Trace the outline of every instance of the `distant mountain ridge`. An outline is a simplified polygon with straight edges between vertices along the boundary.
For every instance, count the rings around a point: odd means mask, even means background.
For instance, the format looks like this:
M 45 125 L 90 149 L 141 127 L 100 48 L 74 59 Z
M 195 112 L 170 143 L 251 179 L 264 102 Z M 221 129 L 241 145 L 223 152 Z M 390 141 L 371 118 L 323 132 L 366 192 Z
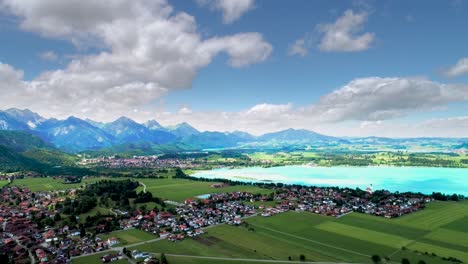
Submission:
M 44 140 L 53 144 L 60 149 L 72 152 L 76 152 L 88 149 L 98 149 L 112 145 L 113 137 L 101 129 L 81 119 L 74 117 L 70 117 L 65 120 L 48 120 L 40 124 L 35 130 L 36 134 Z
M 200 134 L 200 132 L 186 122 L 184 122 L 177 125 L 167 127 L 167 130 L 173 134 L 180 138 L 183 138 L 188 136 Z
M 48 144 L 66 152 L 101 151 L 108 153 L 115 151 L 127 151 L 136 155 L 144 153 L 160 153 L 166 151 L 195 150 L 215 148 L 230 148 L 240 146 L 265 146 L 269 145 L 284 146 L 291 144 L 301 145 L 308 144 L 330 145 L 337 144 L 366 144 L 374 142 L 386 144 L 405 141 L 412 142 L 420 139 L 396 139 L 377 137 L 351 138 L 339 138 L 325 135 L 303 129 L 288 129 L 259 136 L 255 136 L 243 131 L 226 132 L 206 131 L 202 133 L 186 122 L 173 126 L 165 127 L 155 120 L 150 120 L 142 125 L 127 117 L 122 117 L 112 122 L 106 123 L 98 122 L 88 119 L 84 120 L 73 116 L 63 120 L 44 118 L 29 110 L 9 109 L 0 112 L 0 130 L 19 131 L 37 136 Z M 460 141 L 460 144 L 467 141 Z
M 261 141 L 272 141 L 270 140 L 279 141 L 326 141 L 339 140 L 339 138 L 324 135 L 311 131 L 303 129 L 294 129 L 290 128 L 282 131 L 264 134 L 258 138 Z

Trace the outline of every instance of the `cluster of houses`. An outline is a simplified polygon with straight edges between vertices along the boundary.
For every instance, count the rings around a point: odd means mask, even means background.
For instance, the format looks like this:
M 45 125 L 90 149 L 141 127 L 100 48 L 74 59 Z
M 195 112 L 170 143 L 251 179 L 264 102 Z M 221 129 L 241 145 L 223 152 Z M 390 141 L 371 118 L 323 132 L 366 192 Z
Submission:
M 64 197 L 54 197 L 51 192 L 32 192 L 27 188 L 13 186 L 2 188 L 0 195 L 0 225 L 1 229 L 0 236 L 0 253 L 6 254 L 11 257 L 14 263 L 70 263 L 70 257 L 101 251 L 109 248 L 110 246 L 107 241 L 103 241 L 98 238 L 81 237 L 81 232 L 76 227 L 72 228 L 67 225 L 60 226 L 55 224 L 54 217 L 60 212 L 55 206 L 64 201 Z
M 220 224 L 241 225 L 243 218 L 259 214 L 266 217 L 292 210 L 309 212 L 336 217 L 352 212 L 358 212 L 391 218 L 396 217 L 422 209 L 427 202 L 431 202 L 431 198 L 425 196 L 394 194 L 387 192 L 381 192 L 377 195 L 370 189 L 363 195 L 356 197 L 351 189 L 300 187 L 273 188 L 274 194 L 265 196 L 244 192 L 237 192 L 210 194 L 197 199 L 186 199 L 184 203 L 168 211 L 150 211 L 146 212 L 138 210 L 131 212 L 120 213 L 119 226 L 123 230 L 136 228 L 175 242 L 188 237 L 195 237 L 203 234 L 205 228 Z M 64 196 L 58 196 L 51 192 L 32 192 L 27 188 L 6 185 L 0 192 L 0 252 L 12 257 L 15 263 L 41 262 L 48 263 L 68 263 L 70 257 L 104 251 L 120 242 L 115 238 L 103 240 L 96 236 L 88 236 L 76 226 L 59 225 L 52 221 L 61 210 L 59 204 L 64 201 Z M 109 254 L 102 258 L 102 262 L 112 262 L 121 256 Z M 272 206 L 252 206 L 257 201 L 269 202 Z M 102 229 L 98 224 L 94 229 L 98 232 Z M 107 217 L 107 221 L 113 221 L 113 217 Z
M 369 187 L 366 191 L 366 194 L 362 197 L 356 197 L 350 194 L 352 190 L 348 189 L 326 188 L 307 188 L 282 188 L 273 198 L 277 203 L 275 207 L 264 208 L 261 216 L 269 216 L 290 210 L 303 211 L 307 211 L 328 216 L 339 217 L 351 212 L 357 212 L 390 218 L 398 217 L 424 208 L 426 203 L 431 202 L 432 198 L 424 196 L 412 195 L 393 195 L 389 192 L 385 192 L 380 196 L 375 195 Z
M 27 188 L 13 187 L 3 187 L 0 197 L 2 203 L 0 206 L 0 224 L 2 228 L 1 237 L 1 246 L 0 251 L 12 257 L 15 263 L 29 262 L 34 258 L 41 262 L 56 263 L 66 263 L 67 259 L 62 250 L 67 248 L 71 244 L 64 240 L 59 244 L 56 232 L 52 227 L 46 226 L 40 228 L 34 219 L 45 219 L 52 218 L 56 215 L 55 205 L 63 201 L 62 199 L 54 197 L 49 192 L 39 192 L 33 193 Z M 51 255 L 55 255 L 53 261 L 49 261 Z
M 194 237 L 205 233 L 203 228 L 224 223 L 232 225 L 241 225 L 243 217 L 256 214 L 255 208 L 249 205 L 245 205 L 242 201 L 247 201 L 253 197 L 253 194 L 244 192 L 234 192 L 222 194 L 214 194 L 207 198 L 199 200 L 193 199 L 186 199 L 183 205 L 177 207 L 174 214 L 164 211 L 160 212 L 150 211 L 146 213 L 136 210 L 129 219 L 121 219 L 120 223 L 121 229 L 126 229 L 137 228 L 153 234 L 158 235 L 162 238 L 166 238 L 172 241 L 178 241 L 182 240 L 186 237 Z
M 169 168 L 178 167 L 182 169 L 185 168 L 192 168 L 201 166 L 194 161 L 196 160 L 192 158 L 182 159 L 170 158 L 166 158 L 162 159 L 157 156 L 135 156 L 131 158 L 120 157 L 112 156 L 107 157 L 103 157 L 87 159 L 83 159 L 80 163 L 81 165 L 90 166 L 96 166 L 108 168 Z

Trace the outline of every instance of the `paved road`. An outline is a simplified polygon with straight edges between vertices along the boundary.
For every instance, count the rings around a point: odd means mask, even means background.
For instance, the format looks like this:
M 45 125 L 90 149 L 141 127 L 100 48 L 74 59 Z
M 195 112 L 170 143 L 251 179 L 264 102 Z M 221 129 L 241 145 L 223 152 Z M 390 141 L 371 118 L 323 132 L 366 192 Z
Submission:
M 336 217 L 337 219 L 343 217 L 352 213 L 354 212 L 352 211 L 350 211 L 346 213 L 338 216 Z
M 142 182 L 140 182 L 138 183 L 142 185 L 144 189 L 143 190 L 144 193 L 146 193 L 146 185 Z
M 28 248 L 22 244 L 21 243 L 16 236 L 15 236 L 11 233 L 5 233 L 9 236 L 21 247 L 26 250 L 27 250 L 31 261 L 31 264 L 35 264 L 36 262 L 35 258 L 32 253 L 32 250 Z
M 121 252 L 125 246 L 125 248 L 127 248 L 137 246 L 148 243 L 150 243 L 158 241 L 163 240 L 162 238 L 157 238 L 155 239 L 149 240 L 123 246 L 119 247 L 113 247 L 99 252 L 95 252 L 78 256 L 71 257 L 71 259 L 75 259 L 83 257 L 95 255 L 108 252 L 113 252 L 113 251 L 117 252 Z

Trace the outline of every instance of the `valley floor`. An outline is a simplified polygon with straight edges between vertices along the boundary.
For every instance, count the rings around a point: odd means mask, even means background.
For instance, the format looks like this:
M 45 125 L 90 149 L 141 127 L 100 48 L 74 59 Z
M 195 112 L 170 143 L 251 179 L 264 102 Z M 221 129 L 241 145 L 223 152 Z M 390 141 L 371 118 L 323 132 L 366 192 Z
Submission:
M 221 225 L 207 230 L 206 234 L 194 239 L 187 239 L 176 243 L 164 240 L 143 244 L 133 247 L 129 243 L 128 248 L 156 254 L 165 253 L 171 263 L 282 263 L 278 261 L 300 261 L 300 255 L 304 255 L 306 262 L 346 262 L 369 263 L 371 255 L 378 254 L 383 258 L 388 257 L 388 262 L 400 263 L 402 258 L 408 258 L 412 264 L 422 260 L 426 263 L 452 263 L 442 259 L 446 257 L 454 257 L 468 263 L 468 230 L 466 224 L 468 220 L 468 203 L 433 202 L 423 211 L 395 219 L 388 219 L 356 213 L 349 214 L 338 219 L 309 213 L 290 212 L 269 217 L 255 217 L 245 220 L 248 224 L 240 227 Z M 97 256 L 86 256 L 74 260 L 73 263 L 100 263 Z
M 185 239 L 179 242 L 171 242 L 167 240 L 160 240 L 152 235 L 139 230 L 116 231 L 103 236 L 103 240 L 115 236 L 121 243 L 111 250 L 120 250 L 124 246 L 131 250 L 138 250 L 155 254 L 165 253 L 170 263 L 208 264 L 213 263 L 278 263 L 300 261 L 300 255 L 304 256 L 306 262 L 342 262 L 371 263 L 371 255 L 377 254 L 391 263 L 400 263 L 402 258 L 408 258 L 412 264 L 422 260 L 426 263 L 449 264 L 453 262 L 442 259 L 452 257 L 468 263 L 468 202 L 432 202 L 423 210 L 401 217 L 392 219 L 356 213 L 352 213 L 339 218 L 328 217 L 307 212 L 289 212 L 267 217 L 257 216 L 245 219 L 245 224 L 237 227 L 224 224 L 207 229 L 205 234 L 192 239 Z M 182 202 L 187 198 L 209 193 L 220 192 L 245 191 L 266 194 L 272 190 L 251 186 L 232 186 L 221 188 L 213 188 L 211 182 L 195 181 L 183 179 L 141 179 L 137 179 L 146 186 L 146 191 L 166 200 Z M 78 184 L 65 184 L 61 181 L 50 178 L 29 178 L 16 180 L 10 185 L 27 186 L 34 191 L 46 191 L 76 188 L 88 183 L 92 183 L 104 178 L 89 178 Z M 99 257 L 107 253 L 100 253 L 93 255 L 73 258 L 73 263 L 102 263 Z M 97 207 L 88 213 L 91 215 L 100 212 L 104 214 L 108 208 Z M 273 205 L 266 202 L 255 202 L 255 205 Z M 127 258 L 112 263 L 128 263 Z M 143 191 L 144 187 L 140 186 L 138 191 Z M 81 215 L 79 219 L 84 219 L 86 215 Z

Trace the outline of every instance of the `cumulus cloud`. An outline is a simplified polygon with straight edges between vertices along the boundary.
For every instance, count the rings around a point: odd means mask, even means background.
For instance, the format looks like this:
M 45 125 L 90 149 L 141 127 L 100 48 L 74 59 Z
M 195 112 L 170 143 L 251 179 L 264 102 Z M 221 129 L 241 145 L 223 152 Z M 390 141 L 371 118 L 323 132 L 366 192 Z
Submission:
M 448 77 L 456 77 L 464 75 L 468 75 L 468 58 L 463 58 L 459 60 L 454 66 L 450 67 L 444 71 L 444 75 Z
M 404 116 L 413 111 L 428 110 L 456 102 L 468 102 L 468 85 L 462 84 L 444 84 L 420 78 L 390 78 L 371 77 L 355 79 L 344 86 L 322 97 L 319 102 L 313 105 L 309 109 L 310 112 L 317 116 L 320 120 L 336 122 L 347 120 L 359 120 L 370 121 L 390 119 Z
M 55 52 L 51 51 L 47 51 L 40 53 L 39 56 L 42 60 L 47 61 L 54 61 L 58 59 L 58 55 Z
M 291 128 L 312 130 L 321 133 L 334 136 L 372 136 L 401 137 L 419 137 L 423 136 L 438 137 L 466 137 L 466 133 L 468 126 L 468 116 L 463 116 L 435 119 L 424 121 L 417 123 L 412 122 L 410 123 L 400 119 L 367 121 L 324 122 L 303 108 L 294 106 L 290 104 L 258 104 L 242 111 L 234 112 L 213 111 L 197 112 L 160 112 L 150 115 L 164 125 L 172 125 L 183 122 L 188 122 L 201 131 L 234 131 L 238 130 L 245 131 L 256 135 Z M 139 113 L 140 118 L 145 113 Z
M 214 111 L 193 112 L 191 111 L 165 112 L 159 112 L 154 114 L 156 119 L 162 123 L 171 125 L 183 122 L 188 122 L 199 129 L 209 131 L 232 131 L 239 130 L 257 134 L 289 128 L 291 126 L 297 127 L 300 122 L 297 118 L 302 118 L 298 111 L 300 111 L 291 104 L 275 104 L 262 103 L 253 106 L 247 109 L 236 112 Z
M 262 103 L 264 104 L 259 104 L 252 107 L 246 111 L 241 113 L 244 116 L 248 118 L 256 118 L 260 117 L 264 119 L 274 119 L 279 117 L 280 116 L 285 115 L 289 115 L 290 112 L 293 108 L 292 104 L 272 104 Z
M 223 22 L 227 24 L 232 23 L 240 18 L 244 14 L 250 10 L 254 8 L 254 0 L 197 0 L 197 4 L 204 6 L 209 6 L 213 10 L 217 10 L 223 12 Z
M 230 57 L 229 64 L 235 67 L 240 67 L 264 61 L 268 58 L 272 51 L 272 46 L 268 43 L 264 41 L 262 35 L 258 33 L 240 33 L 235 35 L 226 37 L 218 38 L 216 37 L 205 41 L 200 48 L 202 53 L 211 54 L 216 54 L 222 51 L 226 52 Z
M 72 0 L 68 1 L 52 0 L 0 0 L 1 7 L 19 18 L 21 28 L 44 36 L 68 40 L 78 45 L 93 45 L 101 47 L 101 51 L 96 53 L 73 58 L 69 64 L 63 69 L 43 73 L 32 81 L 26 82 L 16 77 L 20 85 L 16 87 L 14 95 L 3 94 L 8 98 L 16 98 L 16 102 L 7 100 L 17 105 L 24 105 L 28 98 L 34 98 L 38 101 L 30 105 L 33 110 L 59 117 L 63 117 L 71 114 L 81 116 L 92 114 L 96 119 L 109 120 L 137 108 L 141 108 L 173 89 L 188 88 L 199 69 L 210 64 L 214 57 L 221 53 L 228 54 L 228 63 L 234 67 L 243 67 L 266 60 L 272 52 L 272 46 L 258 33 L 253 32 L 208 38 L 204 39 L 198 31 L 194 17 L 182 12 L 177 13 L 165 0 L 144 1 L 104 0 L 100 1 L 86 0 Z M 12 71 L 20 72 L 8 66 Z
M 293 44 L 289 46 L 288 53 L 290 56 L 297 55 L 301 56 L 302 57 L 306 56 L 308 52 L 308 50 L 306 46 L 306 42 L 304 38 L 302 38 L 297 40 L 293 43 Z
M 319 49 L 323 51 L 353 52 L 362 51 L 369 48 L 374 40 L 375 34 L 370 32 L 360 33 L 364 24 L 367 20 L 368 16 L 367 12 L 356 13 L 351 10 L 346 10 L 342 16 L 337 19 L 334 23 L 318 25 L 317 30 L 323 34 L 322 38 L 319 44 Z

